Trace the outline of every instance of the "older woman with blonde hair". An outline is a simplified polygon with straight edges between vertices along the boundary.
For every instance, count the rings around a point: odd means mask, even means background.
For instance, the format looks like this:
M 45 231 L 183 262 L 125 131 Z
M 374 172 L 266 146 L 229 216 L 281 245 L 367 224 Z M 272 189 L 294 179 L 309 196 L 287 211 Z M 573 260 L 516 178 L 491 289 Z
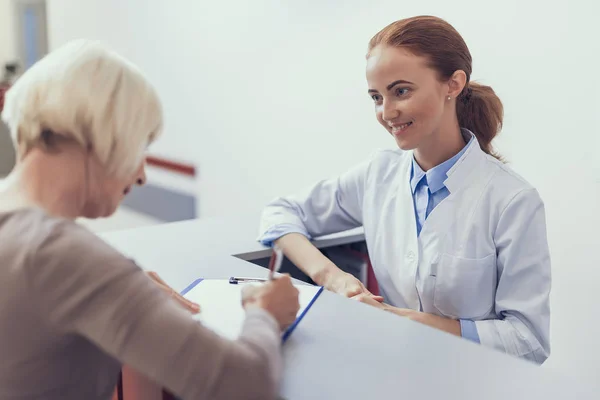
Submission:
M 2 117 L 9 127 L 17 152 L 17 165 L 0 188 L 0 355 L 0 397 L 26 399 L 109 399 L 117 382 L 121 364 L 127 364 L 184 399 L 274 399 L 279 378 L 281 330 L 294 320 L 298 307 L 298 293 L 286 276 L 244 294 L 243 304 L 246 310 L 246 322 L 238 341 L 227 341 L 193 320 L 188 312 L 162 290 L 135 264 L 74 221 L 78 217 L 97 218 L 111 215 L 133 185 L 145 183 L 144 152 L 160 133 L 163 125 L 161 105 L 154 89 L 133 65 L 96 42 L 74 41 L 53 52 L 27 71 L 7 93 Z

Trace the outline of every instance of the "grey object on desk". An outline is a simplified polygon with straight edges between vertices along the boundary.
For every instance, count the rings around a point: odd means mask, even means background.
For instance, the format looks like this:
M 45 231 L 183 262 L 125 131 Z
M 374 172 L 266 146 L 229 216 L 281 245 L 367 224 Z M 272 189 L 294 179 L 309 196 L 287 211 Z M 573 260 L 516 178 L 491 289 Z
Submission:
M 563 399 L 567 398 L 596 399 L 598 391 L 596 383 L 578 381 L 573 378 L 433 329 L 329 292 L 323 292 L 284 346 L 284 377 L 280 395 L 293 400 L 312 399 L 441 399 L 448 400 Z M 104 239 L 146 268 L 157 271 L 175 289 L 181 290 L 198 277 L 227 279 L 231 276 L 265 276 L 264 268 L 247 261 L 254 259 L 250 255 L 262 257 L 271 251 L 255 243 L 257 218 L 241 219 L 230 218 L 191 221 L 104 234 Z M 336 246 L 362 240 L 358 232 L 316 240 L 318 246 L 328 243 Z

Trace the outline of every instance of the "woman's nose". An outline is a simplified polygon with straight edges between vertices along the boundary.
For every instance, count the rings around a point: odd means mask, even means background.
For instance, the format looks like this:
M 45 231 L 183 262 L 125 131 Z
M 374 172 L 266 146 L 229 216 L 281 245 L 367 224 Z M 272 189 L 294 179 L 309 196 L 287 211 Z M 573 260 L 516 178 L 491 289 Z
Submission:
M 394 102 L 384 102 L 383 107 L 382 115 L 382 119 L 387 122 L 393 121 L 395 119 L 399 116 L 399 112 Z

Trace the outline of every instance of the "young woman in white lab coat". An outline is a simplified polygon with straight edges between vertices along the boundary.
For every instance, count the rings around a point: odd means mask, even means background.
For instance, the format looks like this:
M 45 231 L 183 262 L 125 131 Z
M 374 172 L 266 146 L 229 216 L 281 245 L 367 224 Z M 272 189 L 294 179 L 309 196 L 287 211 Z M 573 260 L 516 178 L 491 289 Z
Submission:
M 266 244 L 276 243 L 291 260 L 317 283 L 330 290 L 513 355 L 542 364 L 549 355 L 549 299 L 551 272 L 543 201 L 535 189 L 498 159 L 490 144 L 502 125 L 503 105 L 490 87 L 470 82 L 472 63 L 470 52 L 459 33 L 448 23 L 436 17 L 415 17 L 392 23 L 371 39 L 367 59 L 368 94 L 373 98 L 377 120 L 395 140 L 399 149 L 378 152 L 366 161 L 336 178 L 322 181 L 300 194 L 273 200 L 262 213 L 260 240 Z M 339 269 L 309 242 L 313 237 L 349 229 L 363 225 L 369 254 L 382 297 L 372 295 L 357 279 Z

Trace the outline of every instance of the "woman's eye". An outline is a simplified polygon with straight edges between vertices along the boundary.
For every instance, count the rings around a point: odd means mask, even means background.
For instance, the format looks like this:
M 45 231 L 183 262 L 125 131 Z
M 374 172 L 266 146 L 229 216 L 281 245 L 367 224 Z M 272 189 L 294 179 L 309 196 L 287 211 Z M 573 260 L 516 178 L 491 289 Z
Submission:
M 381 95 L 377 94 L 373 94 L 371 97 L 373 101 L 377 103 L 377 102 L 381 102 L 382 100 L 382 99 Z
M 398 96 L 402 96 L 406 95 L 409 91 L 409 89 L 407 88 L 398 88 L 396 91 L 396 95 Z

